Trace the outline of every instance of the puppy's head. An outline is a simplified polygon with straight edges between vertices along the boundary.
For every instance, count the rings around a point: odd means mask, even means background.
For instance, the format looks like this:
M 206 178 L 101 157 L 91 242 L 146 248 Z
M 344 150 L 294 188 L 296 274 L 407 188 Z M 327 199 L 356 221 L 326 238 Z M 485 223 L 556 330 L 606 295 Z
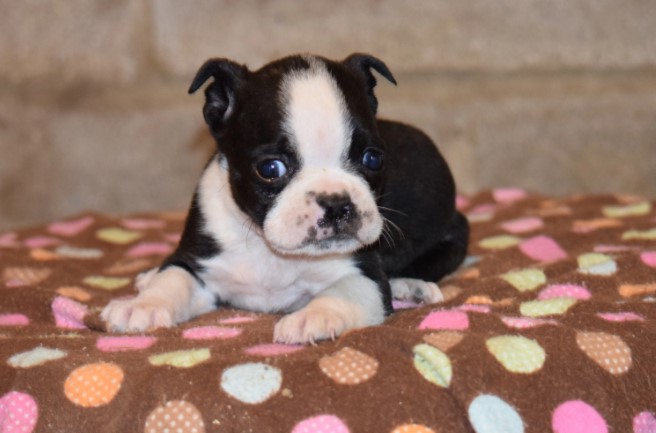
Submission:
M 227 59 L 210 59 L 201 67 L 188 92 L 193 93 L 209 78 L 215 79 L 205 90 L 204 117 L 218 144 L 222 163 L 228 169 L 232 195 L 239 208 L 251 218 L 270 247 L 279 253 L 293 255 L 319 255 L 351 252 L 376 241 L 381 234 L 383 222 L 375 201 L 383 189 L 385 146 L 378 134 L 375 118 L 377 103 L 373 90 L 376 83 L 372 69 L 394 83 L 394 78 L 383 62 L 369 55 L 353 54 L 340 63 L 309 55 L 288 57 L 269 64 L 254 72 Z

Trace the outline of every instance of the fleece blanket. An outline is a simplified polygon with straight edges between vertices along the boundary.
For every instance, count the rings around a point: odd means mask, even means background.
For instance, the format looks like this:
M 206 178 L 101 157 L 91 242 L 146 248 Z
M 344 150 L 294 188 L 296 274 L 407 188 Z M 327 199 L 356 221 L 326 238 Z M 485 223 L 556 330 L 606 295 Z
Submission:
M 0 234 L 0 433 L 89 432 L 199 433 L 203 432 L 442 433 L 470 432 L 656 433 L 656 203 L 637 197 L 614 195 L 549 198 L 515 189 L 498 189 L 459 199 L 459 205 L 472 223 L 470 255 L 459 271 L 440 282 L 447 301 L 435 305 L 396 304 L 397 311 L 381 325 L 349 332 L 335 340 L 307 346 L 273 344 L 272 329 L 279 316 L 227 309 L 212 312 L 172 329 L 161 329 L 141 335 L 106 334 L 98 313 L 111 298 L 134 295 L 133 278 L 140 272 L 157 265 L 179 240 L 184 214 L 168 213 L 116 217 L 88 213 L 39 227 Z

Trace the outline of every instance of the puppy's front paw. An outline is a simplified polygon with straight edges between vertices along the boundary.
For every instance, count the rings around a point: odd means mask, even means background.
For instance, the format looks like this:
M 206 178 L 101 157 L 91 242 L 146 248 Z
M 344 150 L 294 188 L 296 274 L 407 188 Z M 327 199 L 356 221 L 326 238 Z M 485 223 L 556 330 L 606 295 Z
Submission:
M 308 343 L 314 344 L 315 342 L 329 338 L 334 339 L 348 328 L 347 321 L 341 315 L 331 311 L 306 308 L 283 317 L 276 325 L 274 329 L 274 341 L 287 344 Z
M 419 279 L 405 278 L 397 278 L 389 280 L 393 298 L 400 300 L 418 302 L 430 304 L 444 301 L 444 296 L 436 283 L 424 281 Z
M 149 298 L 136 297 L 131 299 L 111 301 L 105 308 L 101 314 L 101 318 L 106 322 L 108 330 L 112 332 L 123 332 L 134 333 L 143 332 L 151 329 L 163 327 L 170 327 L 174 325 L 173 314 L 172 314 L 174 307 L 171 303 L 164 300 Z
M 352 304 L 339 300 L 326 298 L 314 301 L 309 305 L 296 312 L 289 314 L 281 319 L 274 328 L 274 341 L 287 344 L 308 343 L 313 344 L 320 340 L 333 339 L 350 329 L 365 326 L 362 311 Z

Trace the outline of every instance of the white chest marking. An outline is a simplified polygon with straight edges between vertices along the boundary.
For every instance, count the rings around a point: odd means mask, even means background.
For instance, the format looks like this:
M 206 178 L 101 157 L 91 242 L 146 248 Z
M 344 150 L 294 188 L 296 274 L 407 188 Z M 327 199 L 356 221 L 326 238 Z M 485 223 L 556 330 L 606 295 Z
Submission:
M 207 231 L 220 242 L 221 252 L 218 256 L 200 262 L 206 269 L 200 276 L 205 283 L 205 288 L 216 294 L 220 300 L 241 308 L 258 311 L 292 311 L 304 306 L 318 293 L 331 285 L 336 281 L 348 275 L 359 275 L 360 271 L 348 255 L 315 258 L 307 257 L 287 257 L 274 253 L 263 239 L 260 232 L 238 208 L 231 196 L 226 170 L 213 162 L 204 173 L 200 183 L 200 200 L 201 210 L 206 220 Z

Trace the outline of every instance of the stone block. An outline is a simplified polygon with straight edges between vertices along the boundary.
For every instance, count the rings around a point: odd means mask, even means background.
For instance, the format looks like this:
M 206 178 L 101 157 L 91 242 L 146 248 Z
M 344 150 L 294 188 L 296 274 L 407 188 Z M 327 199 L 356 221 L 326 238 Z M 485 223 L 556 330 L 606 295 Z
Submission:
M 113 0 L 91 1 L 82 0 L 54 1 L 24 0 L 19 2 L 9 1 L 0 1 L 0 78 L 12 84 L 28 83 L 32 81 L 45 81 L 53 87 L 84 83 L 128 82 L 136 77 L 145 44 L 142 38 L 150 36 L 143 32 L 145 15 L 145 3 L 139 0 Z
M 555 195 L 603 192 L 625 192 L 654 197 L 656 190 L 656 74 L 605 74 L 599 75 L 577 74 L 530 74 L 524 76 L 510 75 L 462 77 L 457 76 L 399 77 L 399 88 L 381 85 L 378 89 L 381 116 L 405 121 L 421 127 L 433 138 L 449 161 L 461 190 L 469 192 L 500 186 L 519 186 L 543 193 Z
M 462 2 L 446 0 L 421 0 L 401 2 L 395 0 L 323 1 L 200 0 L 191 4 L 174 0 L 152 0 L 155 56 L 164 69 L 176 75 L 191 78 L 202 62 L 210 57 L 229 57 L 255 68 L 277 57 L 297 52 L 313 52 L 333 58 L 342 58 L 354 51 L 370 52 L 385 60 L 394 72 L 423 71 L 497 71 L 579 69 L 630 69 L 656 66 L 656 39 L 654 33 L 656 2 L 645 0 L 630 0 L 619 2 L 612 0 L 549 1 L 535 0 L 477 0 Z
M 198 178 L 213 146 L 207 138 L 200 108 L 202 102 L 191 98 L 177 101 L 161 96 L 167 89 L 159 89 L 160 103 L 156 104 L 133 92 L 124 92 L 121 96 L 114 93 L 106 99 L 97 95 L 77 106 L 59 110 L 46 106 L 18 106 L 6 96 L 0 100 L 0 154 L 11 156 L 0 158 L 0 195 L 3 204 L 0 208 L 0 228 L 38 223 L 88 210 L 117 214 L 157 210 L 183 210 L 188 207 Z

